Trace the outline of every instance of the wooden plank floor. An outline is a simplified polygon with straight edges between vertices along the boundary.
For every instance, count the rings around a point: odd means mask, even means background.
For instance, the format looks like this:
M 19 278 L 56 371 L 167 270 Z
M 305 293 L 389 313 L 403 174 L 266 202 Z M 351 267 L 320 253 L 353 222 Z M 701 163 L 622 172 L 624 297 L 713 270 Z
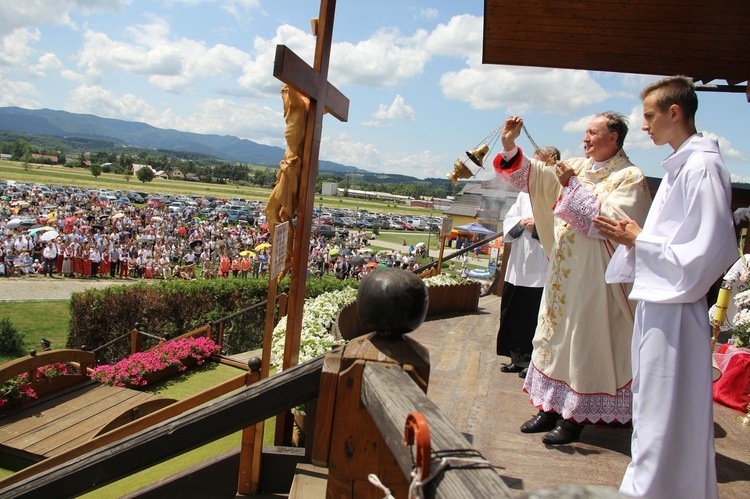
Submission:
M 477 313 L 428 321 L 409 335 L 429 349 L 431 369 L 428 394 L 453 423 L 498 470 L 510 487 L 522 494 L 567 483 L 597 485 L 617 488 L 630 458 L 630 430 L 587 428 L 583 431 L 580 442 L 558 447 L 546 446 L 541 441 L 541 434 L 522 434 L 518 427 L 537 412 L 522 389 L 523 381 L 517 375 L 500 373 L 500 364 L 509 362 L 509 358 L 497 356 L 495 343 L 499 320 L 500 302 L 498 297 L 491 295 L 480 299 L 480 308 Z M 718 479 L 720 496 L 726 498 L 747 497 L 750 489 L 750 427 L 739 424 L 736 419 L 739 413 L 714 403 Z
M 19 412 L 0 418 L 0 450 L 9 453 L 37 461 L 65 451 L 88 440 L 117 416 L 146 402 L 161 397 L 126 388 L 106 386 L 95 382 L 81 384 L 73 389 L 64 391 L 57 395 L 46 397 Z

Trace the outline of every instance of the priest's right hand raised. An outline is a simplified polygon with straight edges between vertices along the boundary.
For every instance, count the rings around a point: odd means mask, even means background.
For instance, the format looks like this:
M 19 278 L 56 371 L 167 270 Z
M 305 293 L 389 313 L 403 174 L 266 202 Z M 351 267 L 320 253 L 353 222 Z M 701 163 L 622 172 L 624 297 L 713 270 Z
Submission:
M 501 140 L 505 151 L 511 151 L 515 146 L 515 139 L 520 135 L 523 125 L 523 121 L 521 117 L 517 116 L 511 116 L 505 121 L 501 135 Z

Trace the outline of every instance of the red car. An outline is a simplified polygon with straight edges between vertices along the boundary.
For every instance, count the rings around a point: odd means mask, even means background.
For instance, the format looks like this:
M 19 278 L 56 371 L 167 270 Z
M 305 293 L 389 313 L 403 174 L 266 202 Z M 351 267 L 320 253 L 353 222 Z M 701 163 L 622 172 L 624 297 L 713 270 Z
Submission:
M 164 202 L 163 198 L 157 196 L 153 196 L 149 198 L 148 199 L 146 205 L 152 208 L 159 209 L 164 207 Z

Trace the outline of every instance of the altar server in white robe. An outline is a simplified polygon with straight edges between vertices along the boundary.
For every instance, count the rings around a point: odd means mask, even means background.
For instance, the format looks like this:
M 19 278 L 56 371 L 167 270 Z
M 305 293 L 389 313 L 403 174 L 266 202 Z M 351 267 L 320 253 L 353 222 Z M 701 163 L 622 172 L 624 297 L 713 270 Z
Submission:
M 637 301 L 632 347 L 633 383 L 633 412 L 632 459 L 625 473 L 620 491 L 626 495 L 651 498 L 718 498 L 713 423 L 710 336 L 706 295 L 712 285 L 737 258 L 737 246 L 732 217 L 730 176 L 722 161 L 717 141 L 696 133 L 694 118 L 698 103 L 692 81 L 682 77 L 671 77 L 648 86 L 642 91 L 644 128 L 656 145 L 670 144 L 674 152 L 661 164 L 666 171 L 642 229 L 626 216 L 616 220 L 599 216 L 594 222 L 601 234 L 620 244 L 609 265 L 606 276 L 608 282 L 634 282 L 630 298 Z

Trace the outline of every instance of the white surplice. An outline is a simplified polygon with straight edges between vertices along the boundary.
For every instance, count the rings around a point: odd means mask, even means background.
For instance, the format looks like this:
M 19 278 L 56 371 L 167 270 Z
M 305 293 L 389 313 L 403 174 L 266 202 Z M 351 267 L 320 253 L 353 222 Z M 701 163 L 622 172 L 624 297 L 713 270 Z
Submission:
M 649 207 L 650 195 L 642 172 L 632 164 L 622 150 L 608 160 L 597 164 L 591 159 L 579 158 L 565 161 L 576 173 L 564 188 L 560 185 L 554 169 L 515 150 L 504 152 L 493 162 L 498 178 L 530 193 L 537 232 L 550 261 L 534 338 L 532 360 L 524 385 L 534 406 L 579 422 L 629 422 L 631 418 L 631 379 L 630 348 L 634 313 L 627 298 L 629 285 L 607 285 L 604 275 L 614 249 L 611 243 L 599 236 L 591 221 L 598 214 L 616 218 L 624 216 L 643 222 Z
M 666 172 L 634 248 L 619 247 L 613 257 L 606 275 L 608 282 L 634 282 L 630 298 L 637 301 L 632 348 L 633 376 L 633 413 L 632 460 L 626 471 L 620 491 L 628 495 L 653 499 L 670 498 L 717 498 L 713 425 L 710 332 L 705 295 L 711 286 L 736 259 L 738 253 L 732 218 L 730 178 L 721 158 L 717 141 L 695 134 L 661 164 Z
M 524 218 L 533 217 L 532 205 L 528 193 L 520 192 L 515 203 L 510 208 L 503 221 L 504 243 L 514 243 L 508 260 L 505 281 L 517 286 L 540 288 L 544 286 L 547 273 L 548 259 L 539 241 L 533 238 L 531 231 L 525 230 L 517 238 L 513 238 L 508 232 Z

